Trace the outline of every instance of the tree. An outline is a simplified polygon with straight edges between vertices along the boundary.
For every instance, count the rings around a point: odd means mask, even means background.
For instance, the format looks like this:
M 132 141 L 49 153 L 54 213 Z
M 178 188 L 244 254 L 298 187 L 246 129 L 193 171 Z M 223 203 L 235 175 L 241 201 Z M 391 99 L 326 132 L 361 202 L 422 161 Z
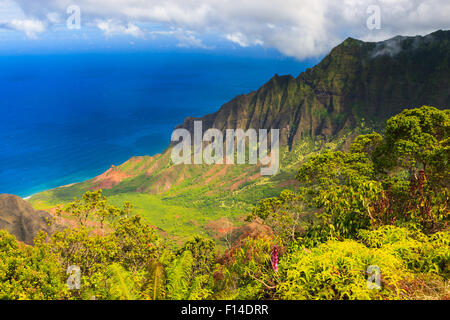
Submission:
M 285 191 L 278 197 L 261 200 L 250 216 L 262 218 L 266 224 L 272 226 L 278 235 L 285 239 L 288 234 L 293 242 L 300 221 L 309 212 L 314 211 L 320 220 L 319 224 L 312 225 L 306 229 L 306 235 L 302 238 L 312 246 L 331 237 L 354 237 L 359 230 L 386 224 L 407 223 L 417 224 L 427 232 L 435 232 L 445 227 L 448 216 L 449 186 L 450 182 L 448 159 L 449 152 L 450 114 L 449 110 L 442 111 L 431 107 L 424 106 L 418 109 L 406 110 L 388 120 L 384 139 L 378 132 L 357 137 L 350 147 L 350 152 L 327 152 L 314 156 L 300 167 L 297 178 L 301 184 L 297 192 Z
M 182 255 L 186 251 L 190 251 L 194 259 L 193 272 L 194 275 L 203 274 L 209 273 L 214 265 L 216 257 L 216 247 L 215 243 L 211 240 L 200 236 L 196 236 L 191 240 L 187 241 L 178 251 L 178 255 Z
M 256 206 L 246 220 L 250 221 L 258 219 L 262 219 L 282 240 L 286 244 L 296 241 L 300 235 L 304 234 L 305 230 L 314 220 L 314 213 L 307 213 L 307 203 L 304 195 L 288 190 L 281 191 L 280 197 L 274 197 L 260 200 L 258 207 Z
M 107 198 L 103 196 L 101 192 L 87 192 L 82 198 L 68 205 L 68 211 L 79 219 L 80 225 L 74 228 L 67 228 L 52 235 L 47 242 L 40 242 L 38 246 L 54 254 L 58 259 L 61 267 L 60 272 L 64 274 L 69 266 L 78 266 L 81 271 L 81 290 L 71 290 L 70 295 L 74 298 L 87 298 L 94 297 L 98 299 L 121 298 L 130 295 L 137 296 L 135 289 L 120 288 L 122 284 L 133 284 L 145 282 L 145 278 L 149 276 L 149 267 L 160 255 L 164 248 L 152 227 L 145 223 L 139 215 L 124 218 L 131 212 L 131 206 L 126 203 L 123 210 L 109 204 Z M 95 226 L 94 221 L 109 221 L 106 229 L 102 222 L 101 233 Z
M 434 232 L 443 227 L 443 222 L 448 218 L 448 206 L 450 179 L 449 155 L 450 151 L 450 110 L 440 110 L 427 106 L 422 106 L 421 108 L 406 110 L 388 120 L 386 126 L 384 143 L 379 146 L 377 152 L 373 158 L 378 167 L 383 169 L 387 176 L 385 180 L 385 189 L 391 191 L 391 204 L 396 212 L 400 212 L 403 220 L 416 221 L 429 232 Z
M 67 205 L 64 209 L 59 209 L 57 214 L 61 215 L 63 211 L 68 213 L 72 216 L 76 218 L 81 226 L 85 226 L 89 220 L 94 221 L 99 221 L 101 225 L 101 229 L 103 230 L 105 221 L 110 220 L 111 222 L 114 218 L 122 216 L 128 216 L 132 210 L 132 206 L 129 202 L 125 202 L 122 210 L 109 204 L 108 203 L 107 199 L 103 194 L 101 189 L 93 192 L 89 191 L 82 195 L 81 199 L 76 199 L 71 203 Z
M 382 185 L 375 177 L 374 165 L 366 153 L 344 153 L 340 151 L 328 152 L 313 157 L 306 163 L 300 167 L 297 178 L 304 185 L 300 190 L 309 201 L 310 206 L 317 208 L 319 212 L 318 216 L 321 220 L 324 227 L 329 229 L 330 236 L 349 237 L 356 234 L 357 230 L 369 227 L 372 218 L 374 220 L 372 204 L 377 200 L 382 189 Z
M 390 167 L 399 166 L 408 169 L 411 175 L 417 174 L 418 170 L 423 170 L 428 173 L 438 173 L 435 171 L 443 169 L 448 177 L 448 157 L 450 150 L 449 146 L 450 130 L 450 110 L 441 110 L 427 106 L 422 106 L 421 108 L 404 110 L 399 114 L 389 119 L 386 124 L 384 144 L 382 147 L 385 153 L 390 156 L 389 162 L 384 164 L 385 167 Z

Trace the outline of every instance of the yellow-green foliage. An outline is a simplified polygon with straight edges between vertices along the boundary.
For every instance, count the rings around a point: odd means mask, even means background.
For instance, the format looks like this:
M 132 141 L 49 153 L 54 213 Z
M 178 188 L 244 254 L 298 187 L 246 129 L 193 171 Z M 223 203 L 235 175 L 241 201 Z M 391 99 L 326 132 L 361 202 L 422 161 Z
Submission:
M 440 232 L 434 234 L 430 236 L 425 235 L 419 230 L 413 230 L 402 227 L 387 226 L 383 226 L 378 229 L 373 231 L 363 230 L 359 232 L 361 238 L 364 243 L 370 247 L 375 248 L 380 248 L 390 252 L 404 261 L 407 267 L 414 272 L 433 273 L 440 275 L 448 279 L 449 275 L 450 257 L 450 235 L 448 231 Z
M 402 289 L 418 279 L 431 279 L 444 284 L 448 281 L 450 260 L 450 235 L 448 231 L 439 232 L 429 236 L 418 230 L 412 230 L 405 227 L 399 227 L 389 225 L 373 230 L 359 230 L 359 241 L 353 240 L 347 240 L 341 241 L 331 240 L 311 249 L 294 245 L 290 252 L 281 259 L 280 266 L 280 273 L 281 282 L 277 288 L 277 294 L 279 298 L 284 299 L 395 299 L 412 298 Z M 382 284 L 381 290 L 367 289 L 367 269 L 371 264 L 380 268 Z
M 58 299 L 63 297 L 65 293 L 65 284 L 60 276 L 58 262 L 55 255 L 41 248 L 28 246 L 19 243 L 14 237 L 4 230 L 0 230 L 0 299 Z M 40 241 L 40 236 L 35 241 Z
M 374 299 L 387 298 L 396 299 L 402 297 L 402 290 L 398 287 L 400 280 L 408 279 L 409 275 L 401 259 L 397 257 L 388 250 L 368 248 L 364 245 L 353 240 L 347 240 L 341 241 L 331 240 L 310 250 L 300 247 L 284 257 L 280 263 L 281 277 L 284 279 L 277 289 L 277 296 L 281 299 Z M 382 286 L 380 290 L 367 288 L 367 271 L 370 265 L 378 266 L 381 272 Z

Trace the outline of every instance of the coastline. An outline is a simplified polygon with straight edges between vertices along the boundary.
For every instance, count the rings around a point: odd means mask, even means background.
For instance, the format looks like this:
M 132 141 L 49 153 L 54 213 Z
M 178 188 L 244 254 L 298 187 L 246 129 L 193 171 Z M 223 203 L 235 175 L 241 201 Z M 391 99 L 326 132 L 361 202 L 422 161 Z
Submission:
M 91 177 L 93 178 L 90 178 L 80 181 L 64 185 L 49 189 L 44 189 L 40 191 L 34 193 L 24 197 L 20 197 L 24 200 L 27 201 L 33 196 L 45 191 L 50 190 L 67 187 L 69 187 L 78 183 L 80 183 L 92 179 L 96 177 Z

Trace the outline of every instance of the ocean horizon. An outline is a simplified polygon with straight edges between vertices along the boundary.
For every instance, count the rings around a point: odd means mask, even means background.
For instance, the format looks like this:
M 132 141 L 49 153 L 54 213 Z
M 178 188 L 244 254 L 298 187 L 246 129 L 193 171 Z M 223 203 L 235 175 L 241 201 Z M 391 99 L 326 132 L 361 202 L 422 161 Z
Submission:
M 274 75 L 290 74 L 295 77 L 307 68 L 313 66 L 314 62 L 302 62 L 279 55 L 270 55 L 259 57 L 178 52 L 157 52 L 153 53 L 106 53 L 0 56 L 0 106 L 3 117 L 0 118 L 0 193 L 9 193 L 24 197 L 46 190 L 90 179 L 102 173 L 113 165 L 119 165 L 133 156 L 152 155 L 162 152 L 169 144 L 172 130 L 189 116 L 200 116 L 217 111 L 222 105 L 236 96 L 256 90 Z

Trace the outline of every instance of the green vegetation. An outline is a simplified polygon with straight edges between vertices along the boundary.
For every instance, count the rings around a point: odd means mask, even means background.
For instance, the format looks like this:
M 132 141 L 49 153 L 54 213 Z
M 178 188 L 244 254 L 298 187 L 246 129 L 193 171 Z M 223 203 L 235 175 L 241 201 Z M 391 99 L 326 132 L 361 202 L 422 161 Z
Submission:
M 417 109 L 406 110 L 388 120 L 384 136 L 374 133 L 361 135 L 354 140 L 348 152 L 327 150 L 311 154 L 300 166 L 286 167 L 297 172 L 297 186 L 261 200 L 248 216 L 242 232 L 226 243 L 226 249 L 204 236 L 198 235 L 185 241 L 180 233 L 176 243 L 162 236 L 145 221 L 152 220 L 174 232 L 182 226 L 186 233 L 197 234 L 195 225 L 189 230 L 187 217 L 178 212 L 184 210 L 203 223 L 231 211 L 223 209 L 245 200 L 242 196 L 249 188 L 251 193 L 273 185 L 280 187 L 279 181 L 290 177 L 285 171 L 268 182 L 263 180 L 246 185 L 227 196 L 199 197 L 209 191 L 200 185 L 181 196 L 172 193 L 167 199 L 160 195 L 126 193 L 109 195 L 101 190 L 86 193 L 79 199 L 60 208 L 59 213 L 70 217 L 76 224 L 50 236 L 40 233 L 32 247 L 21 244 L 5 231 L 0 231 L 0 298 L 13 299 L 302 299 L 448 299 L 450 295 L 449 282 L 450 268 L 450 234 L 448 229 L 450 112 L 424 106 Z M 68 267 L 76 265 L 81 269 L 81 286 L 79 290 L 70 290 L 66 285 Z M 141 208 L 149 202 L 152 207 L 147 212 Z M 198 198 L 202 205 L 192 203 Z M 154 209 L 154 216 L 147 216 Z M 235 210 L 236 218 L 241 211 Z

